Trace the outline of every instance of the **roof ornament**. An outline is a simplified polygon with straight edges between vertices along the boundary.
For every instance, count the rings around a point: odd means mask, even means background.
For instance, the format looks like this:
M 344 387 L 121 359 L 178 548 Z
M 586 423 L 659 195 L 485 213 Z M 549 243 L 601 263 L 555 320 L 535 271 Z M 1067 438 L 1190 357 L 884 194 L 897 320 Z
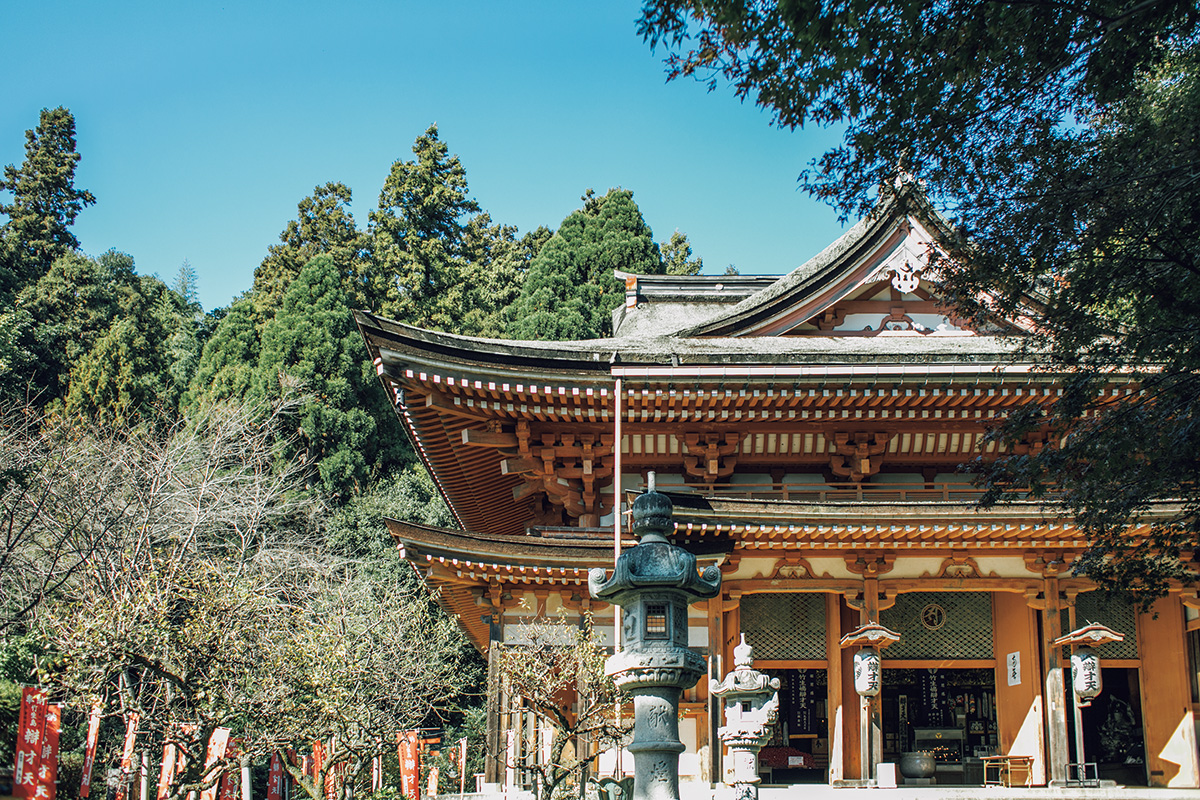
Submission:
M 891 285 L 899 292 L 907 294 L 916 290 L 919 284 L 922 267 L 915 267 L 906 259 L 902 265 L 892 266 Z

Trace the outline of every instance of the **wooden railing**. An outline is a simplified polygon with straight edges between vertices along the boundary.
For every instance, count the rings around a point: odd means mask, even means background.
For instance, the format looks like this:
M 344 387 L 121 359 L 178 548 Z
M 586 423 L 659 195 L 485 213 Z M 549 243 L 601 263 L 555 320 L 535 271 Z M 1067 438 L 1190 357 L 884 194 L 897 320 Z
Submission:
M 714 483 L 710 489 L 707 485 L 659 485 L 659 491 L 736 499 L 773 500 L 816 503 L 839 502 L 948 502 L 973 503 L 981 497 L 983 491 L 969 482 L 949 482 L 900 484 L 842 483 L 808 484 L 738 483 Z

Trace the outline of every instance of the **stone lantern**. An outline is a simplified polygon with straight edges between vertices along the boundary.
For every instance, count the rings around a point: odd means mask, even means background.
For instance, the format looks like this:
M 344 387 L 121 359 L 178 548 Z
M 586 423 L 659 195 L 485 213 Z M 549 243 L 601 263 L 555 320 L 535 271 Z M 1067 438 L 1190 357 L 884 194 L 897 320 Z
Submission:
M 1091 705 L 1092 701 L 1101 694 L 1103 689 L 1100 660 L 1093 648 L 1107 643 L 1123 641 L 1124 635 L 1101 624 L 1091 623 L 1054 640 L 1052 644 L 1056 647 L 1067 645 L 1071 646 L 1072 686 L 1075 698 L 1074 711 L 1077 780 L 1089 780 L 1085 768 L 1081 709 Z
M 733 781 L 735 800 L 757 800 L 760 779 L 758 775 L 758 753 L 770 738 L 770 727 L 777 720 L 779 680 L 753 669 L 752 647 L 746 643 L 743 633 L 740 644 L 734 649 L 735 668 L 720 682 L 710 678 L 710 693 L 725 702 L 724 717 L 725 725 L 718 730 L 719 737 L 729 750 L 734 769 Z
M 693 601 L 715 597 L 721 586 L 721 571 L 714 565 L 699 573 L 694 555 L 668 542 L 667 534 L 673 530 L 672 504 L 668 497 L 655 491 L 652 478 L 648 491 L 637 498 L 632 507 L 633 531 L 640 543 L 619 555 L 611 579 L 603 568 L 592 569 L 588 577 L 591 597 L 622 607 L 621 650 L 608 658 L 605 672 L 613 677 L 616 685 L 634 698 L 634 737 L 628 748 L 634 757 L 634 800 L 679 800 L 678 755 L 685 749 L 678 736 L 678 707 L 681 691 L 694 685 L 706 671 L 706 659 L 688 649 L 688 607 Z
M 854 654 L 854 682 L 856 691 L 860 697 L 860 753 L 864 780 L 871 781 L 874 768 L 875 754 L 879 750 L 880 736 L 877 723 L 878 707 L 874 702 L 881 689 L 881 650 L 901 638 L 898 634 L 875 622 L 870 622 L 841 637 L 840 644 L 842 648 L 858 646 L 860 650 Z

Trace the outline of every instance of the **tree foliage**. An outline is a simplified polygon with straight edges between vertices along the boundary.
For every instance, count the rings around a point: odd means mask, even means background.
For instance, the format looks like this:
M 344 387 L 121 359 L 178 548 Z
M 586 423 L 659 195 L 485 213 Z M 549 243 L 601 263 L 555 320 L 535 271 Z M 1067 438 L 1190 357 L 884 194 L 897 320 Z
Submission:
M 590 191 L 583 197 L 584 207 L 568 216 L 533 259 L 512 312 L 509 335 L 523 339 L 579 339 L 598 338 L 611 334 L 611 313 L 624 299 L 624 286 L 613 274 L 614 270 L 646 274 L 662 274 L 664 270 L 661 254 L 629 190 L 612 189 L 600 198 Z
M 288 288 L 306 263 L 316 256 L 323 255 L 330 257 L 342 276 L 345 289 L 352 307 L 360 307 L 368 302 L 369 279 L 366 251 L 368 242 L 364 234 L 360 232 L 349 209 L 352 199 L 351 189 L 340 182 L 330 182 L 315 188 L 313 194 L 299 202 L 297 218 L 288 222 L 279 238 L 281 243 L 270 247 L 268 255 L 255 271 L 252 297 L 260 319 L 265 321 L 274 317 Z
M 55 260 L 75 250 L 79 243 L 69 228 L 83 208 L 96 202 L 92 193 L 74 186 L 75 169 L 81 156 L 76 152 L 75 119 L 67 108 L 42 109 L 38 127 L 26 132 L 25 159 L 20 167 L 9 165 L 4 168 L 0 191 L 12 193 L 11 203 L 0 203 L 0 213 L 9 218 L 0 230 L 0 297 L 20 286 L 38 279 Z
M 266 398 L 279 398 L 292 386 L 302 387 L 306 398 L 296 411 L 295 427 L 301 460 L 327 493 L 344 497 L 362 488 L 376 469 L 385 474 L 398 464 L 384 462 L 389 449 L 379 446 L 377 420 L 384 419 L 379 396 L 373 375 L 363 358 L 337 266 L 331 256 L 319 256 L 308 262 L 285 292 L 278 314 L 263 328 L 262 349 L 256 372 L 254 394 Z
M 379 195 L 378 210 L 371 213 L 372 254 L 376 264 L 375 294 L 385 314 L 421 327 L 447 329 L 463 311 L 461 291 L 468 276 L 469 260 L 466 253 L 467 219 L 481 209 L 468 195 L 465 167 L 440 138 L 437 126 L 432 124 L 413 144 L 413 161 L 396 160 Z
M 949 256 L 933 264 L 944 294 L 977 320 L 1024 316 L 1034 324 L 1019 354 L 1065 377 L 1064 396 L 1052 405 L 1009 417 L 996 439 L 1054 444 L 972 466 L 983 473 L 990 503 L 1015 483 L 1044 496 L 1050 491 L 1094 539 L 1094 546 L 1076 567 L 1104 585 L 1152 598 L 1174 580 L 1192 580 L 1194 565 L 1181 560 L 1200 534 L 1196 472 L 1197 302 L 1200 298 L 1200 203 L 1195 165 L 1200 164 L 1197 11 L 1193 3 L 1092 0 L 1081 4 L 860 2 L 743 4 L 721 0 L 647 0 L 639 28 L 650 45 L 666 45 L 668 76 L 730 82 L 740 97 L 753 97 L 783 127 L 841 124 L 844 138 L 800 176 L 805 189 L 847 214 L 867 214 L 884 195 L 912 196 L 905 184 L 916 181 L 959 231 Z M 1141 521 L 1153 525 L 1146 540 L 1130 539 L 1127 526 Z M 1131 395 L 1109 393 L 1113 385 L 1140 387 Z M 1179 500 L 1174 512 L 1160 502 Z
M 666 275 L 686 276 L 700 274 L 703 268 L 703 261 L 699 256 L 693 258 L 693 251 L 686 234 L 675 229 L 670 239 L 659 246 L 664 267 L 664 271 Z

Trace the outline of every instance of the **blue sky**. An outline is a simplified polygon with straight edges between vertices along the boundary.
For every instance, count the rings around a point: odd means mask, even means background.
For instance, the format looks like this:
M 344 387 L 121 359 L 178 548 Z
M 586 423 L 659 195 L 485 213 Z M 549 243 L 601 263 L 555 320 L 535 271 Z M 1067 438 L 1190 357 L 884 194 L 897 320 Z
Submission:
M 0 21 L 7 33 L 0 55 L 0 164 L 21 162 L 25 130 L 35 126 L 40 108 L 66 105 L 75 115 L 81 160 L 76 182 L 97 196 L 74 229 L 88 254 L 116 248 L 134 256 L 139 271 L 172 280 L 185 258 L 195 268 L 205 309 L 224 304 L 251 285 L 253 271 L 313 186 L 336 179 L 353 188 L 355 217 L 363 227 L 393 160 L 411 158 L 412 141 L 433 121 L 466 168 L 471 194 L 494 219 L 528 231 L 542 224 L 556 228 L 587 189 L 630 188 L 659 242 L 678 229 L 686 233 L 710 273 L 735 263 L 743 274 L 786 273 L 834 239 L 843 230 L 830 210 L 797 190 L 796 177 L 835 137 L 826 131 L 785 132 L 770 127 L 768 115 L 723 87 L 712 93 L 691 80 L 666 84 L 660 54 L 653 54 L 635 33 L 638 2 L 530 2 L 266 2 L 188 3 L 0 1 Z

